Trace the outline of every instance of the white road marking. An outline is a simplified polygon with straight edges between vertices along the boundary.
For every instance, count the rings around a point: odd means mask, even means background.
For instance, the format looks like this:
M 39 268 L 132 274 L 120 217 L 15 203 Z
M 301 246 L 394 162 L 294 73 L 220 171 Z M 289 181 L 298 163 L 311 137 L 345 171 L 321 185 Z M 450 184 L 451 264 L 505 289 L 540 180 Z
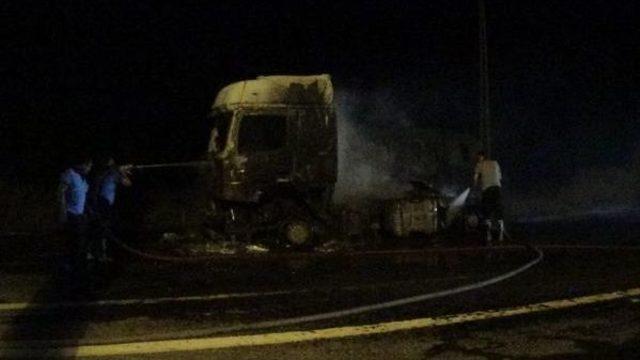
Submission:
M 504 318 L 520 315 L 545 312 L 610 301 L 636 296 L 640 296 L 640 288 L 634 288 L 628 290 L 545 302 L 516 307 L 443 316 L 422 318 L 358 326 L 351 326 L 301 331 L 296 331 L 250 335 L 215 337 L 130 343 L 98 345 L 83 345 L 75 347 L 57 348 L 22 348 L 14 346 L 9 343 L 0 349 L 0 355 L 7 357 L 66 356 L 93 357 L 104 356 L 118 356 L 143 354 L 194 351 L 239 347 L 273 345 L 351 337 L 430 328 L 486 320 Z
M 173 297 L 147 298 L 119 299 L 100 300 L 87 302 L 33 303 L 26 302 L 4 303 L 0 303 L 0 312 L 8 312 L 28 310 L 48 310 L 61 308 L 84 307 L 117 306 L 142 305 L 153 305 L 169 303 L 192 302 L 200 302 L 229 299 L 277 296 L 295 294 L 329 291 L 342 290 L 351 291 L 366 288 L 375 288 L 410 283 L 430 282 L 450 280 L 458 280 L 470 278 L 469 276 L 457 276 L 453 277 L 413 280 L 408 280 L 353 286 L 308 288 L 292 290 L 281 290 L 260 292 L 230 293 L 204 295 Z

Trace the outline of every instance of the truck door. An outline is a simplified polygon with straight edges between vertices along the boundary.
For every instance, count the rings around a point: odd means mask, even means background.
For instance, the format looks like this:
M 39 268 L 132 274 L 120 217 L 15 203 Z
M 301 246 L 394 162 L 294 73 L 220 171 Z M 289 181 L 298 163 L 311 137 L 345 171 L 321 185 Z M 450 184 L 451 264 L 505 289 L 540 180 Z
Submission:
M 336 149 L 335 117 L 325 109 L 310 108 L 298 110 L 299 143 L 295 153 L 297 158 L 296 169 L 297 175 L 301 180 L 310 184 L 326 184 L 335 180 Z
M 284 110 L 280 112 L 245 112 L 241 114 L 238 138 L 238 154 L 246 160 L 244 167 L 244 176 L 247 195 L 254 195 L 258 192 L 268 191 L 269 188 L 279 183 L 289 182 L 293 164 L 293 158 L 291 152 L 291 141 L 288 111 Z

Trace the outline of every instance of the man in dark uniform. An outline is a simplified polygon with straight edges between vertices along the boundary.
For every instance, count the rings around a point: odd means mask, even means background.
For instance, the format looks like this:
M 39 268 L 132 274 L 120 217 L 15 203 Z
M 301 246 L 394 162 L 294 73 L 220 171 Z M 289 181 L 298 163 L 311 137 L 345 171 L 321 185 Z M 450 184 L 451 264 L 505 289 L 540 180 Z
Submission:
M 477 162 L 474 174 L 474 187 L 480 183 L 482 191 L 481 207 L 486 227 L 486 239 L 488 244 L 491 245 L 493 231 L 498 231 L 498 241 L 502 244 L 504 235 L 504 226 L 502 205 L 501 192 L 501 184 L 502 176 L 500 167 L 497 161 L 489 159 L 484 151 L 477 152 Z
M 109 157 L 102 162 L 102 168 L 98 170 L 92 184 L 93 187 L 91 199 L 92 207 L 94 211 L 96 226 L 95 232 L 96 232 L 93 246 L 96 257 L 103 262 L 108 260 L 107 252 L 108 242 L 114 238 L 114 222 L 115 220 L 114 207 L 118 185 L 128 186 L 132 185 L 129 176 L 131 165 L 117 166 L 113 158 Z
M 59 190 L 60 216 L 60 221 L 63 227 L 66 238 L 67 259 L 69 268 L 67 270 L 73 271 L 75 275 L 80 275 L 84 268 L 89 254 L 88 242 L 86 237 L 87 219 L 87 208 L 86 204 L 87 194 L 89 187 L 86 177 L 92 166 L 92 161 L 86 157 L 85 159 L 78 161 L 71 167 L 67 169 L 61 174 Z

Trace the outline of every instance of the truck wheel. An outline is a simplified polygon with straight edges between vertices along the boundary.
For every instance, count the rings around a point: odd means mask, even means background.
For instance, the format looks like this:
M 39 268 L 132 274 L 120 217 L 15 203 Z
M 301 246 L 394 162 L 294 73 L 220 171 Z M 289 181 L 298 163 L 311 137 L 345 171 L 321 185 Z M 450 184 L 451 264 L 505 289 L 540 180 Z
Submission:
M 305 247 L 311 244 L 314 238 L 312 216 L 309 210 L 300 200 L 290 198 L 277 200 L 278 215 L 281 217 L 278 225 L 280 235 L 287 243 L 297 247 Z
M 308 222 L 301 220 L 295 220 L 289 222 L 285 224 L 283 231 L 284 236 L 287 241 L 292 244 L 296 246 L 300 246 L 309 245 L 311 242 L 313 234 L 311 226 Z

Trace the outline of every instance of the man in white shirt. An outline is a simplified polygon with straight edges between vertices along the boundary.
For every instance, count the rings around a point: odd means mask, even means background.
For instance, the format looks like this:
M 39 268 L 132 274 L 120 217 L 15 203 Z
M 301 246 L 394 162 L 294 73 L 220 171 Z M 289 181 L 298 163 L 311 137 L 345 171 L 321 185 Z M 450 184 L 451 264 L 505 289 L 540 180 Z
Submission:
M 502 244 L 504 233 L 504 226 L 501 195 L 501 182 L 502 176 L 500 167 L 497 161 L 489 159 L 484 151 L 477 152 L 477 162 L 474 174 L 474 186 L 481 185 L 482 193 L 481 205 L 487 231 L 487 242 L 490 246 L 492 242 L 492 234 L 494 230 L 497 230 L 499 235 L 498 241 Z M 497 229 L 493 227 L 497 225 Z

